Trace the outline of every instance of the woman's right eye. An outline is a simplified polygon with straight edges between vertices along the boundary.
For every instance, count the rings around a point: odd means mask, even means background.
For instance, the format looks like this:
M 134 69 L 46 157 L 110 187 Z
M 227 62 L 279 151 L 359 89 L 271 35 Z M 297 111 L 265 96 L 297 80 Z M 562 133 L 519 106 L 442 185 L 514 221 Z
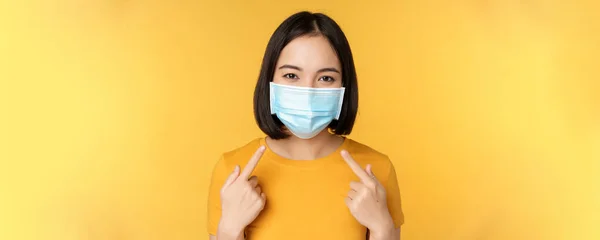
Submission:
M 292 73 L 290 73 L 283 75 L 284 78 L 295 79 L 299 78 L 296 76 L 298 75 L 296 75 Z

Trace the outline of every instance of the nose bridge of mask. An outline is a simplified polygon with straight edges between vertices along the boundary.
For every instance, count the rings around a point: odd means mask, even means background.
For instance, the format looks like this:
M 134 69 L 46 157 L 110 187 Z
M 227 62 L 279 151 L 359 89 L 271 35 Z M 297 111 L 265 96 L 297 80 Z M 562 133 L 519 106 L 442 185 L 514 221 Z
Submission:
M 285 112 L 305 115 L 318 116 L 325 116 L 333 113 L 334 119 L 338 119 L 340 114 L 344 96 L 345 88 L 309 88 L 289 86 L 277 84 L 271 82 L 270 89 L 271 114 L 275 114 L 279 110 L 285 109 Z

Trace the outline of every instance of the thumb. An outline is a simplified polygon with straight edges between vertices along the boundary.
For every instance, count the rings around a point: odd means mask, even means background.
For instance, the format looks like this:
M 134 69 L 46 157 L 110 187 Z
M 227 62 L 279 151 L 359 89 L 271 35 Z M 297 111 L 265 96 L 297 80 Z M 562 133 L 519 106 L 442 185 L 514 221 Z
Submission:
M 238 165 L 236 165 L 233 172 L 232 172 L 226 180 L 224 186 L 225 187 L 231 185 L 237 178 L 239 176 L 240 168 Z
M 366 169 L 365 167 L 366 172 L 373 181 L 375 184 L 374 188 L 375 187 L 383 187 L 377 178 L 372 171 L 372 166 L 371 164 L 367 164 Z
M 369 176 L 369 177 L 373 178 L 374 176 L 373 171 L 372 173 L 372 168 L 371 164 L 367 164 L 366 167 L 366 171 Z

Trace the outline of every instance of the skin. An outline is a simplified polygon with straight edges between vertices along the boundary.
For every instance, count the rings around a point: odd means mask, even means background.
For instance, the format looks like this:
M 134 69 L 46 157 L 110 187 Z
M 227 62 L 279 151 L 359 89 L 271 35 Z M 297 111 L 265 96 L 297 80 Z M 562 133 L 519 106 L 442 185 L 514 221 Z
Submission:
M 292 41 L 283 49 L 276 66 L 273 82 L 281 84 L 303 87 L 324 88 L 338 88 L 342 86 L 341 65 L 334 50 L 326 38 L 318 35 L 300 37 Z M 268 197 L 262 193 L 256 177 L 250 175 L 258 163 L 264 151 L 263 145 L 256 152 L 242 171 L 236 166 L 221 190 L 222 209 L 223 213 L 218 229 L 217 236 L 209 236 L 211 240 L 239 240 L 244 239 L 244 230 L 261 212 Z M 358 222 L 369 229 L 369 236 L 364 239 L 370 240 L 395 240 L 400 239 L 400 228 L 394 229 L 394 225 L 386 203 L 386 196 L 385 189 L 373 174 L 369 164 L 363 170 L 348 152 L 344 150 L 341 155 L 351 169 L 359 177 L 360 182 L 349 182 L 349 190 L 345 202 L 349 210 Z M 300 139 L 291 134 L 290 138 L 279 140 L 267 138 L 266 142 L 273 152 L 289 159 L 300 160 L 314 159 L 326 156 L 337 149 L 343 142 L 343 138 L 329 133 L 326 129 L 312 139 Z

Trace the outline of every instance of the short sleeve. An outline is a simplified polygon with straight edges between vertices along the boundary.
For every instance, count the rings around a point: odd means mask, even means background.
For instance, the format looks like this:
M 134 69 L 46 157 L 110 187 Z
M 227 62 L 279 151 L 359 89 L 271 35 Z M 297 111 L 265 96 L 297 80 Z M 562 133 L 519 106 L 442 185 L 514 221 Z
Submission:
M 232 169 L 227 169 L 227 168 L 223 155 L 215 166 L 213 170 L 210 184 L 209 188 L 208 197 L 207 204 L 208 202 L 207 215 L 207 229 L 209 234 L 216 236 L 217 232 L 217 228 L 221 217 L 221 213 L 220 192 L 221 188 Z
M 392 163 L 390 163 L 390 167 L 386 189 L 388 209 L 393 220 L 395 228 L 399 228 L 404 222 L 404 215 L 402 209 L 401 199 L 399 187 L 395 169 Z

